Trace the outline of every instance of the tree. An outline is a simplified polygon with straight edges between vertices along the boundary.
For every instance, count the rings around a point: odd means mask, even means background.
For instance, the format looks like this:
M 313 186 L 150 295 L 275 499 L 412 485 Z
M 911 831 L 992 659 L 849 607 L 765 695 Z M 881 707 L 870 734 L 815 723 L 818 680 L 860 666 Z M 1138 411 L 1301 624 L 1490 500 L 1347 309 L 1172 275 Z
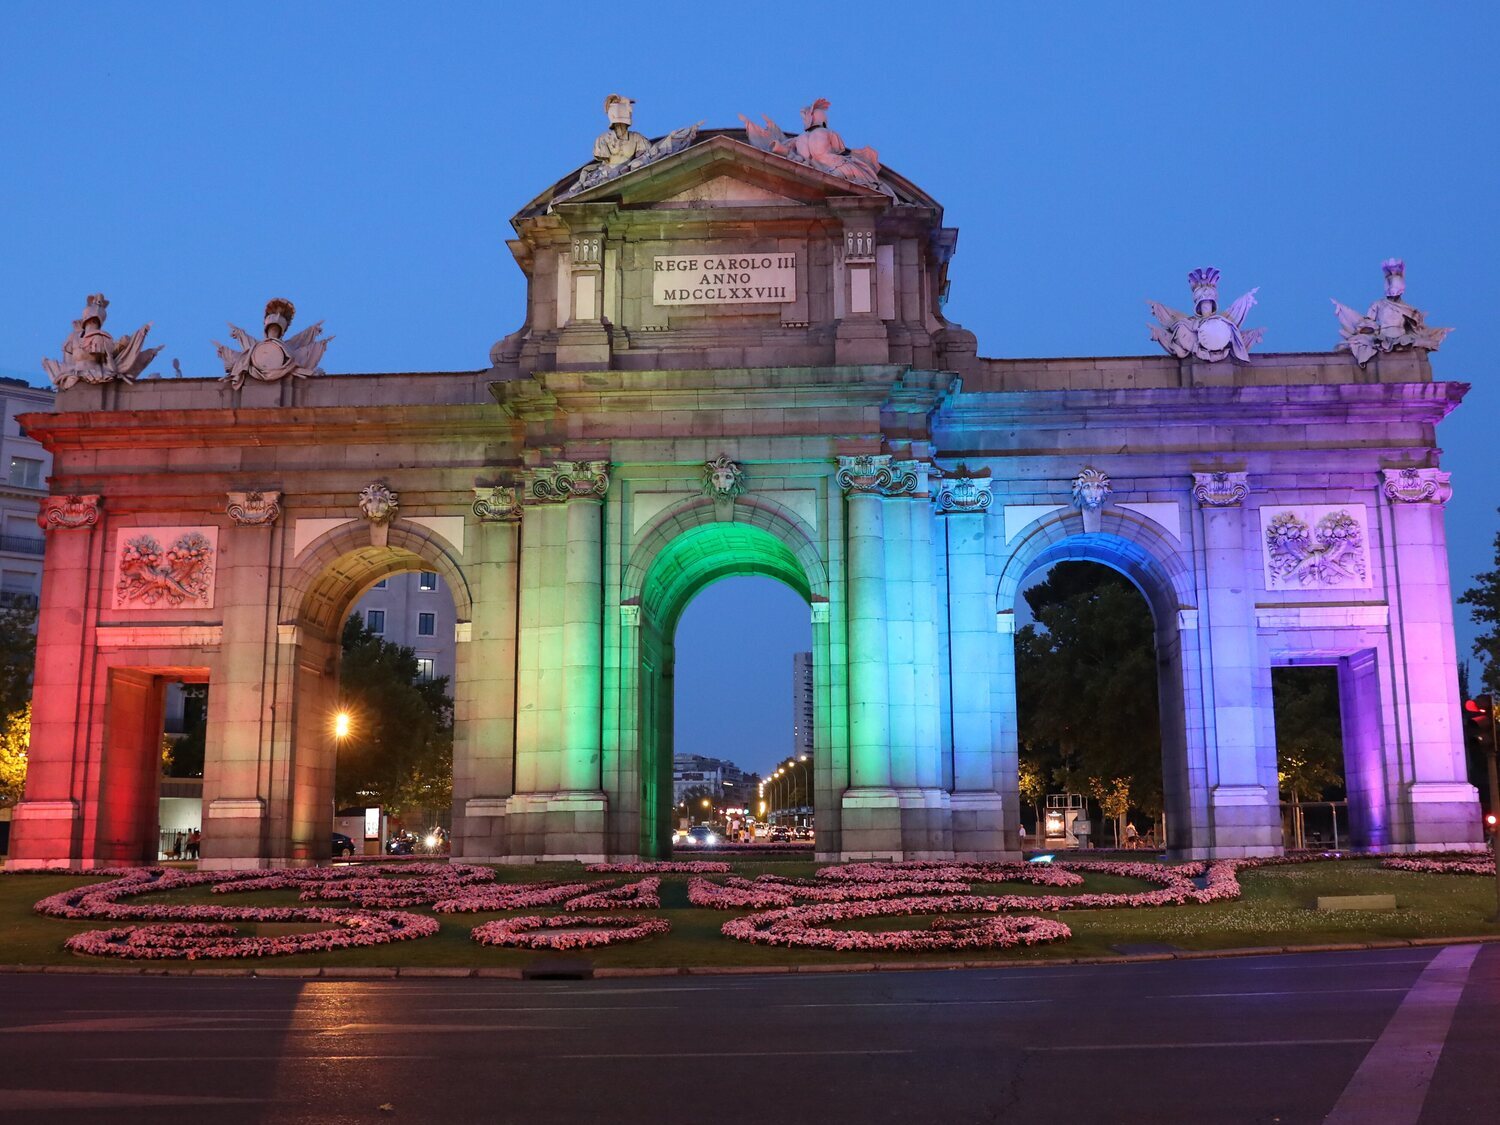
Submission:
M 171 777 L 203 777 L 206 743 L 208 684 L 184 684 L 182 688 L 184 707 L 184 734 L 168 738 L 164 742 L 164 773 Z
M 340 685 L 344 708 L 351 716 L 350 732 L 338 748 L 336 799 L 340 805 L 378 804 L 396 812 L 441 808 L 452 803 L 453 702 L 447 693 L 447 677 L 423 680 L 414 649 L 388 642 L 368 630 L 359 615 L 350 616 L 343 630 Z
M 1090 779 L 1089 789 L 1091 794 L 1099 803 L 1103 814 L 1112 821 L 1116 848 L 1119 847 L 1124 836 L 1123 824 L 1131 806 L 1131 790 L 1129 778 L 1115 778 L 1107 782 L 1103 779 L 1095 777 Z
M 1018 761 L 1019 779 L 1019 796 L 1032 807 L 1036 820 L 1036 837 L 1039 842 L 1044 837 L 1042 805 L 1047 789 L 1047 772 L 1044 766 L 1029 755 L 1023 755 Z
M 0 808 L 11 806 L 20 801 L 23 795 L 29 743 L 31 709 L 29 703 L 10 713 L 0 723 Z
M 1474 641 L 1474 652 L 1484 660 L 1484 666 L 1481 675 L 1483 690 L 1493 693 L 1500 693 L 1500 533 L 1496 534 L 1494 545 L 1495 551 L 1495 569 L 1477 575 L 1474 584 L 1458 598 L 1458 603 L 1470 606 L 1470 616 L 1478 623 L 1489 627 Z
M 0 609 L 0 715 L 10 716 L 22 708 L 30 701 L 32 677 L 35 663 L 37 610 L 28 606 L 13 606 Z
M 1074 792 L 1089 793 L 1091 778 L 1122 779 L 1140 808 L 1161 801 L 1161 761 L 1154 624 L 1149 607 L 1139 592 L 1123 575 L 1097 564 L 1070 562 L 1055 565 L 1046 579 L 1023 592 L 1036 620 L 1016 633 L 1020 739 L 1034 762 L 1051 762 L 1055 779 Z

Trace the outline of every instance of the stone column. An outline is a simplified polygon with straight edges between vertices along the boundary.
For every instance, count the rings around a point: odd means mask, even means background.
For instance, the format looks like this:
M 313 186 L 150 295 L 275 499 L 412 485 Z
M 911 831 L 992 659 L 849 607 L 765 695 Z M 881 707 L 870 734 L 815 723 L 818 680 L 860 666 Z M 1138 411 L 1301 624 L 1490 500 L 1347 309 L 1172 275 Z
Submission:
M 506 801 L 515 791 L 516 676 L 520 524 L 521 508 L 516 487 L 501 486 L 476 487 L 472 521 L 467 522 L 465 556 L 473 560 L 470 572 L 473 594 L 472 621 L 457 623 L 458 670 L 455 698 L 454 798 L 456 855 L 469 859 L 502 857 L 506 851 L 505 826 Z
M 986 514 L 993 500 L 988 471 L 977 477 L 960 465 L 958 473 L 943 480 L 935 493 L 940 545 L 945 552 L 948 588 L 949 709 L 953 759 L 953 789 L 950 800 L 954 852 L 961 857 L 981 859 L 1019 859 L 1016 824 L 1006 825 L 1005 802 L 999 781 L 1003 770 L 1016 771 L 1015 759 L 1000 761 L 992 736 L 991 679 L 998 671 L 1000 656 L 993 595 L 986 568 Z
M 519 606 L 515 792 L 506 802 L 507 851 L 512 858 L 601 859 L 606 855 L 606 801 L 600 785 L 602 678 L 602 499 L 608 488 L 608 463 L 560 461 L 527 471 L 523 491 Z
M 1409 746 L 1410 758 L 1390 773 L 1405 782 L 1399 798 L 1406 806 L 1397 819 L 1393 844 L 1413 849 L 1471 848 L 1482 840 L 1477 792 L 1468 782 L 1456 674 L 1457 660 L 1443 516 L 1444 505 L 1451 496 L 1450 474 L 1435 468 L 1382 469 L 1381 491 L 1387 502 L 1395 573 L 1386 575 L 1390 610 L 1391 683 L 1400 684 L 1394 702 L 1398 745 Z
M 1206 779 L 1190 767 L 1189 787 L 1210 792 L 1209 825 L 1189 825 L 1190 851 L 1219 858 L 1276 854 L 1282 848 L 1269 668 L 1263 664 L 1256 635 L 1253 592 L 1260 563 L 1259 551 L 1247 546 L 1244 500 L 1250 491 L 1245 472 L 1194 472 L 1192 491 L 1200 506 L 1201 546 L 1200 653 L 1213 699 L 1204 701 L 1203 724 L 1209 743 Z

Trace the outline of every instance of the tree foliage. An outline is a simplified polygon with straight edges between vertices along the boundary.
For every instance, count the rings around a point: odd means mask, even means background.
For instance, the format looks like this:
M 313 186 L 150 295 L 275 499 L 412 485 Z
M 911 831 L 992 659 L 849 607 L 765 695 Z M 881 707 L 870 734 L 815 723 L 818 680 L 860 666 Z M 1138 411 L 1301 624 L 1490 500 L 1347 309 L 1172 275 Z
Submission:
M 30 701 L 32 677 L 35 663 L 37 610 L 27 606 L 15 606 L 0 609 L 0 715 L 10 716 L 22 709 Z
M 20 801 L 23 794 L 30 734 L 30 704 L 26 703 L 0 720 L 0 807 L 7 807 Z
M 453 702 L 447 691 L 447 677 L 422 680 L 414 649 L 387 641 L 369 631 L 359 616 L 350 616 L 343 629 L 340 685 L 343 707 L 351 716 L 350 733 L 339 744 L 335 798 L 340 806 L 377 804 L 398 813 L 446 807 L 452 801 Z
M 1343 747 L 1336 670 L 1329 666 L 1277 668 L 1272 677 L 1279 781 L 1283 796 L 1294 801 L 1337 799 L 1343 796 Z
M 1458 602 L 1468 606 L 1471 617 L 1479 624 L 1488 628 L 1474 641 L 1474 652 L 1484 660 L 1480 681 L 1484 690 L 1493 693 L 1500 693 L 1500 532 L 1495 536 L 1495 569 L 1476 575 L 1474 585 L 1470 587 L 1458 598 Z
M 1046 579 L 1023 592 L 1036 622 L 1016 632 L 1019 734 L 1027 760 L 1072 792 L 1089 793 L 1096 781 L 1123 782 L 1138 806 L 1152 812 L 1160 807 L 1161 759 L 1154 625 L 1149 607 L 1137 589 L 1121 574 L 1097 564 L 1069 562 L 1056 565 Z

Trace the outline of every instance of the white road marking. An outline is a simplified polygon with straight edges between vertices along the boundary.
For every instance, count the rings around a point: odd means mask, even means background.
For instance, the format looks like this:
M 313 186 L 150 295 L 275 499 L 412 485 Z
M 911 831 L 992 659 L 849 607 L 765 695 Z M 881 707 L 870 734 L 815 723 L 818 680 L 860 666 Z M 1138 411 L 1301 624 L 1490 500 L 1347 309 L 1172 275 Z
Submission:
M 103 1091 L 67 1091 L 16 1089 L 5 1091 L 5 1108 L 7 1112 L 19 1110 L 45 1111 L 68 1110 L 90 1110 L 103 1111 L 114 1109 L 157 1107 L 178 1108 L 262 1104 L 266 1099 L 162 1094 L 143 1094 Z
M 1326 1125 L 1411 1125 L 1419 1120 L 1428 1089 L 1479 945 L 1443 947 L 1420 975 L 1324 1121 Z
M 1024 1046 L 1024 1050 L 1035 1052 L 1088 1052 L 1099 1051 L 1196 1049 L 1305 1047 L 1316 1046 L 1338 1046 L 1356 1044 L 1369 1044 L 1375 1041 L 1369 1037 L 1356 1038 L 1278 1039 L 1231 1041 L 1147 1042 L 1081 1045 L 1058 1045 Z
M 580 1060 L 598 1060 L 611 1059 L 634 1060 L 691 1058 L 726 1059 L 783 1057 L 804 1058 L 831 1056 L 870 1056 L 909 1055 L 917 1052 L 905 1049 L 849 1049 L 843 1050 L 734 1051 L 730 1052 L 677 1052 L 564 1054 L 549 1056 L 557 1059 Z

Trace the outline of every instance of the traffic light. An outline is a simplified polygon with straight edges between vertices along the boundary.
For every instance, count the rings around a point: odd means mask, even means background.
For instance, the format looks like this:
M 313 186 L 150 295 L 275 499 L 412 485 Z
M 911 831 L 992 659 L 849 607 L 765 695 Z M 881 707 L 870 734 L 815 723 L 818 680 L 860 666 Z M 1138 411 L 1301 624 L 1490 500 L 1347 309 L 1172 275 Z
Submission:
M 1464 708 L 1466 716 L 1475 726 L 1478 744 L 1488 746 L 1494 738 L 1494 704 L 1492 695 L 1486 694 L 1465 701 Z

